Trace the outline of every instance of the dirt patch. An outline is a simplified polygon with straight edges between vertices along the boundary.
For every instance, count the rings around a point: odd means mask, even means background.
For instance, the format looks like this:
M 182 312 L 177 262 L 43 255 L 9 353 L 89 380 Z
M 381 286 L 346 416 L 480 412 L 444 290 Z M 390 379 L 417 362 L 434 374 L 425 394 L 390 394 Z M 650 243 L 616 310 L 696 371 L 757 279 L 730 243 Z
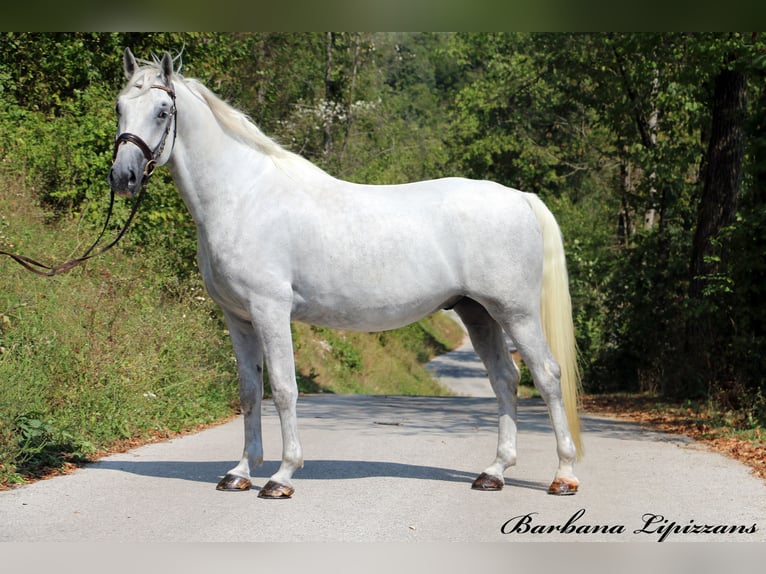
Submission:
M 726 425 L 721 425 L 714 422 L 714 415 L 697 406 L 685 404 L 672 404 L 655 397 L 639 395 L 585 395 L 583 399 L 583 411 L 597 415 L 606 415 L 621 419 L 637 422 L 650 428 L 676 434 L 687 436 L 706 445 L 713 450 L 731 458 L 738 460 L 750 467 L 754 475 L 766 482 L 766 434 L 759 428 L 743 433 L 738 433 L 736 429 Z M 744 438 L 737 434 L 748 434 Z

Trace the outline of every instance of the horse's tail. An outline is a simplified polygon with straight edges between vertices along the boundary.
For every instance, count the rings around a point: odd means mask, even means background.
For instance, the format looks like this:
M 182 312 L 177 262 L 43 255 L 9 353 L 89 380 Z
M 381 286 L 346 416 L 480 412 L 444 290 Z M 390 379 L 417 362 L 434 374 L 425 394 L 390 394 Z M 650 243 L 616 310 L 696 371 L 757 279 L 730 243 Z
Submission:
M 526 193 L 525 196 L 537 219 L 542 231 L 544 248 L 543 277 L 541 300 L 541 317 L 544 334 L 561 371 L 561 384 L 563 399 L 569 427 L 579 458 L 584 451 L 580 435 L 580 425 L 578 412 L 581 383 L 570 296 L 566 262 L 561 231 L 553 215 L 541 200 L 534 194 Z

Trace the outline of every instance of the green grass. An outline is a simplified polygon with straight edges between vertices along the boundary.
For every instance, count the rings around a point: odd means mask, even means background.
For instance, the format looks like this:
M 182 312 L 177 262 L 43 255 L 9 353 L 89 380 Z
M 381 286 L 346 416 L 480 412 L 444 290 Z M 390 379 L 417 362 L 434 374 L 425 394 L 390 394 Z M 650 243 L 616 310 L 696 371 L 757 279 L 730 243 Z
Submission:
M 229 343 L 210 303 L 195 299 L 196 290 L 187 288 L 172 293 L 172 285 L 158 283 L 153 271 L 132 260 L 107 258 L 55 279 L 39 278 L 6 264 L 0 283 L 0 451 L 1 470 L 9 480 L 19 480 L 14 474 L 33 475 L 70 460 L 77 460 L 120 439 L 147 438 L 158 433 L 171 433 L 229 416 L 237 401 L 234 364 Z
M 376 333 L 361 333 L 338 331 L 299 324 L 293 324 L 296 359 L 299 377 L 312 382 L 314 391 L 359 394 L 437 395 L 446 393 L 445 389 L 437 384 L 423 366 L 428 360 L 457 346 L 462 340 L 462 331 L 455 323 L 442 314 L 437 314 L 399 330 Z
M 150 440 L 226 419 L 236 412 L 239 400 L 234 356 L 221 314 L 202 288 L 199 278 L 180 280 L 167 267 L 168 258 L 161 249 L 147 250 L 132 244 L 129 233 L 120 247 L 61 277 L 47 278 L 32 275 L 7 258 L 0 259 L 0 488 L 22 482 L 124 444 Z M 463 338 L 454 323 L 438 315 L 405 329 L 377 334 L 335 332 L 297 324 L 293 327 L 299 385 L 302 392 L 413 394 L 440 394 L 444 391 L 430 378 L 422 363 L 454 346 Z M 33 203 L 34 194 L 15 179 L 0 176 L 0 247 L 55 263 L 80 253 L 98 231 L 69 217 L 52 218 Z

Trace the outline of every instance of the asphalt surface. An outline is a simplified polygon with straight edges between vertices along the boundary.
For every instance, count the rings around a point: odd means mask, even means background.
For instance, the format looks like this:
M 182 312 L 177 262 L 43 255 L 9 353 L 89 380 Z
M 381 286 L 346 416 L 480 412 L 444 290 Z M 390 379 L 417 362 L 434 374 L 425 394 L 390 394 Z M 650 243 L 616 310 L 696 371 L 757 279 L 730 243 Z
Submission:
M 0 542 L 108 541 L 115 542 L 290 541 L 450 541 L 473 542 L 510 541 L 766 541 L 766 486 L 740 463 L 711 452 L 686 438 L 646 430 L 635 424 L 587 415 L 582 416 L 586 455 L 576 468 L 582 486 L 576 496 L 556 497 L 545 494 L 556 468 L 555 442 L 543 403 L 537 399 L 520 400 L 518 465 L 506 472 L 506 487 L 500 492 L 471 491 L 471 480 L 493 460 L 496 443 L 496 406 L 482 367 L 468 345 L 432 362 L 431 371 L 456 393 L 472 396 L 430 397 L 312 395 L 299 398 L 299 422 L 306 463 L 295 475 L 296 494 L 289 500 L 261 500 L 256 491 L 278 467 L 281 445 L 278 418 L 270 400 L 264 404 L 265 464 L 255 471 L 253 491 L 240 493 L 216 492 L 215 483 L 241 456 L 243 423 L 240 418 L 200 433 L 110 456 L 70 474 L 0 493 Z

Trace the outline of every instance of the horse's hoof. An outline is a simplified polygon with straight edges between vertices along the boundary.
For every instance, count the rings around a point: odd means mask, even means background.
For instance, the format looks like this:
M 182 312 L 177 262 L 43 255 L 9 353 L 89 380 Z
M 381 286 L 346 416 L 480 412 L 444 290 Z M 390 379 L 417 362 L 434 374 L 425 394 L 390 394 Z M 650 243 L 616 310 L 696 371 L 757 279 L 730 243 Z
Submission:
M 483 491 L 498 491 L 502 489 L 504 485 L 504 481 L 498 478 L 482 472 L 472 484 L 472 489 Z
M 259 491 L 258 497 L 268 499 L 289 499 L 294 492 L 294 488 L 281 484 L 271 480 Z
M 555 495 L 573 495 L 577 492 L 579 485 L 578 481 L 575 479 L 556 478 L 548 489 L 548 494 Z
M 252 485 L 250 480 L 236 475 L 227 474 L 218 482 L 216 489 L 223 491 L 245 491 L 250 489 Z

